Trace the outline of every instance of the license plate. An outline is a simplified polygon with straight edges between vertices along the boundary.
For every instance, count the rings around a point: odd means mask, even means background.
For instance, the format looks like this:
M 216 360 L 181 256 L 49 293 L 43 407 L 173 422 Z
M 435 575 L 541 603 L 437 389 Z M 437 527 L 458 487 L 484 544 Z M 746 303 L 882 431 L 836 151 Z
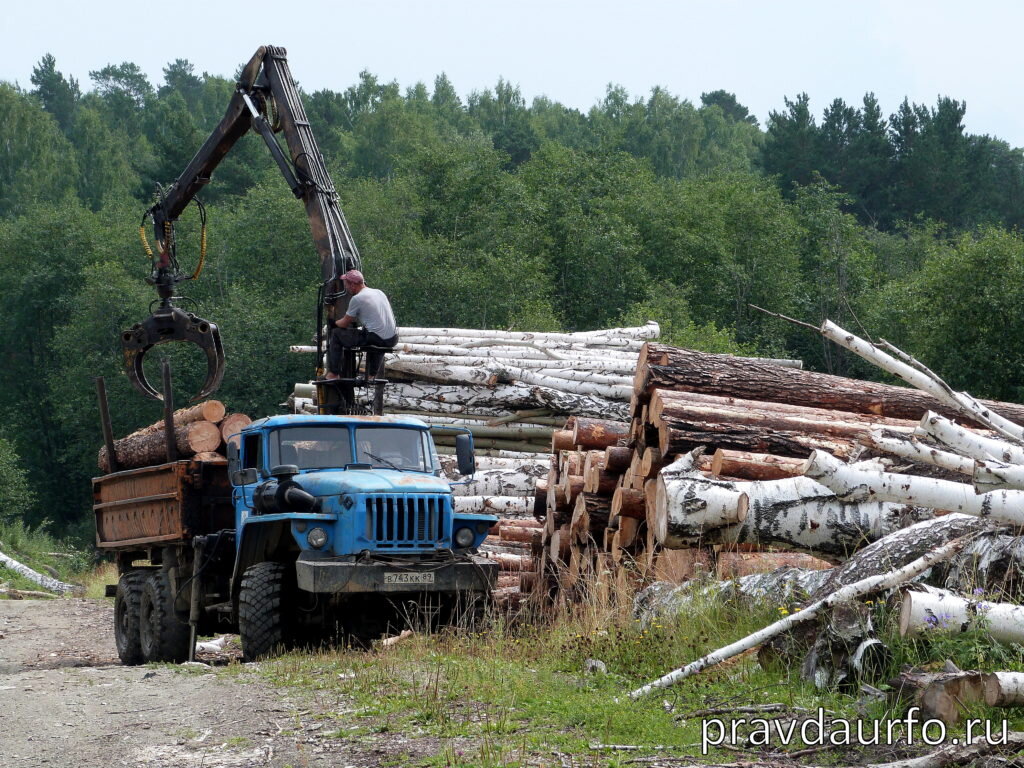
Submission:
M 434 584 L 434 572 L 390 572 L 384 574 L 384 584 Z

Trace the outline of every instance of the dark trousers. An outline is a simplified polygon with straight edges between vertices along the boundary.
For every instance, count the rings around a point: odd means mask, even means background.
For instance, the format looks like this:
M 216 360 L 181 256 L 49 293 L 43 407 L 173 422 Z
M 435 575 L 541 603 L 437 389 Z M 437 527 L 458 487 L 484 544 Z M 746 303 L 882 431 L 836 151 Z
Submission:
M 397 346 L 398 334 L 389 339 L 383 339 L 375 333 L 369 332 L 364 328 L 340 328 L 334 327 L 331 333 L 328 346 L 328 370 L 345 378 L 354 377 L 354 355 L 348 351 L 354 348 L 369 346 L 391 348 Z M 384 360 L 384 351 L 369 348 L 366 352 L 366 371 L 368 376 L 373 377 L 379 374 Z

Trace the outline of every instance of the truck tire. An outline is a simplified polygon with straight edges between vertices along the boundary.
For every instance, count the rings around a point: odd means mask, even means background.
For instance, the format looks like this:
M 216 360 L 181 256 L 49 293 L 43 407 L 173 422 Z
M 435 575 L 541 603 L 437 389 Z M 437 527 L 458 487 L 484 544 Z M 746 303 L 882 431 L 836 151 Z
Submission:
M 149 572 L 144 570 L 136 570 L 123 573 L 118 581 L 115 597 L 115 641 L 119 657 L 124 665 L 140 665 L 145 660 L 141 650 L 140 631 L 140 609 L 141 595 Z
M 287 624 L 285 613 L 287 603 L 287 570 L 283 564 L 268 561 L 255 564 L 244 571 L 240 589 L 239 606 L 239 631 L 244 661 L 252 661 L 278 654 L 289 648 L 293 628 Z
M 148 662 L 168 662 L 179 663 L 188 660 L 191 634 L 189 625 L 179 621 L 174 611 L 170 581 L 167 571 L 160 569 L 151 572 L 143 587 L 140 603 L 140 644 L 143 657 Z

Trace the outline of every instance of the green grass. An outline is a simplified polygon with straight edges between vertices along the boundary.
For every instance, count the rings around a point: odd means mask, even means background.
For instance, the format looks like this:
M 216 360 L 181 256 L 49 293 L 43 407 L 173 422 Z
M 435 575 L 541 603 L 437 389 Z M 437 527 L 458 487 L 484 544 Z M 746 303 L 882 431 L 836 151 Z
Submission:
M 821 706 L 853 715 L 853 699 L 820 693 L 794 675 L 762 670 L 751 655 L 713 668 L 674 688 L 635 702 L 628 698 L 629 690 L 773 620 L 773 610 L 755 611 L 707 603 L 673 624 L 656 623 L 646 630 L 622 615 L 600 615 L 587 606 L 553 620 L 509 626 L 499 621 L 486 632 L 421 634 L 380 653 L 345 650 L 315 654 L 295 653 L 260 665 L 258 673 L 274 684 L 307 690 L 320 699 L 337 700 L 346 725 L 334 735 L 370 745 L 394 732 L 439 740 L 442 746 L 437 756 L 400 759 L 401 764 L 432 766 L 534 766 L 540 758 L 551 763 L 551 754 L 588 755 L 600 764 L 618 766 L 640 755 L 662 753 L 667 746 L 673 754 L 700 756 L 701 724 L 698 718 L 679 722 L 675 716 L 712 705 L 779 702 L 809 708 Z M 595 752 L 591 745 L 598 743 L 662 747 L 634 752 Z M 587 675 L 582 671 L 587 658 L 598 658 L 607 665 L 608 674 Z M 737 754 L 715 750 L 715 760 L 734 762 Z

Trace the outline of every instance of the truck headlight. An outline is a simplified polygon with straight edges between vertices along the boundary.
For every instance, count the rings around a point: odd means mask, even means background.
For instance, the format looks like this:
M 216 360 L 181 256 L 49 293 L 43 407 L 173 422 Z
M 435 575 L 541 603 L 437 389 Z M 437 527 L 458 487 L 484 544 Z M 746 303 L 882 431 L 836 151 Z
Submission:
M 471 529 L 466 527 L 462 527 L 457 530 L 454 535 L 454 542 L 458 547 L 463 548 L 471 546 L 475 540 L 475 535 Z
M 316 549 L 322 548 L 327 543 L 327 533 L 322 527 L 313 527 L 307 535 L 307 540 L 310 546 Z

